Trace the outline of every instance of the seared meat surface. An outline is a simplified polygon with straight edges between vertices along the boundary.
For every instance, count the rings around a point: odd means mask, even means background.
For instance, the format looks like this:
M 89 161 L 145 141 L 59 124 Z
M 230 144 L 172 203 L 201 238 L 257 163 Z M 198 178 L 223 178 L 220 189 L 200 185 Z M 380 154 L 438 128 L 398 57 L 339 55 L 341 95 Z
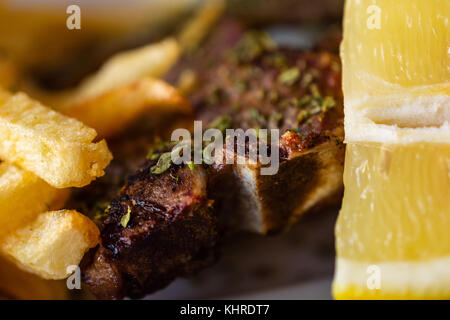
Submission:
M 157 159 L 145 160 L 148 149 L 156 139 L 140 134 L 121 138 L 111 144 L 115 159 L 104 177 L 73 196 L 75 207 L 79 207 L 82 199 L 102 200 L 102 210 L 107 209 L 101 221 L 102 244 L 85 256 L 82 265 L 84 281 L 98 298 L 119 299 L 125 296 L 138 297 L 162 288 L 179 276 L 186 276 L 213 263 L 216 257 L 219 230 L 224 231 L 245 230 L 265 234 L 282 231 L 294 223 L 306 212 L 325 206 L 339 203 L 342 186 L 343 153 L 342 96 L 340 88 L 340 66 L 338 57 L 324 51 L 310 52 L 279 48 L 264 33 L 254 32 L 242 36 L 242 27 L 235 24 L 223 24 L 196 55 L 188 57 L 167 76 L 174 83 L 186 67 L 196 72 L 196 87 L 188 96 L 196 110 L 195 118 L 204 121 L 204 127 L 231 128 L 280 128 L 280 168 L 277 175 L 261 176 L 259 172 L 260 165 L 197 165 L 193 171 L 187 166 L 172 165 L 162 173 L 151 172 Z M 84 212 L 97 211 L 95 201 L 83 201 L 87 208 L 79 208 Z M 121 189 L 124 176 L 136 170 L 137 163 L 145 163 L 129 177 Z M 188 119 L 184 126 L 189 129 L 193 119 Z
M 338 57 L 325 51 L 313 52 L 276 48 L 265 33 L 248 33 L 237 46 L 212 68 L 199 72 L 198 78 L 199 88 L 189 97 L 196 109 L 197 117 L 213 126 L 232 128 L 257 128 L 280 129 L 280 136 L 289 130 L 298 133 L 297 150 L 309 148 L 315 143 L 324 141 L 323 137 L 330 136 L 337 129 L 341 129 L 343 117 L 340 64 Z M 290 148 L 293 144 L 285 144 L 282 148 Z M 339 136 L 343 133 L 338 131 Z
M 190 97 L 199 118 L 209 125 L 220 129 L 231 128 L 280 129 L 280 169 L 276 175 L 264 176 L 260 174 L 260 165 L 238 165 L 214 166 L 215 171 L 210 177 L 209 194 L 215 201 L 215 207 L 227 230 L 241 229 L 264 234 L 278 232 L 290 227 L 303 214 L 308 211 L 339 203 L 342 189 L 342 176 L 344 152 L 343 137 L 343 114 L 339 57 L 324 51 L 312 52 L 278 48 L 265 33 L 253 32 L 245 35 L 232 50 L 226 52 L 214 68 L 207 68 L 198 73 L 198 88 Z
M 155 161 L 148 161 L 137 173 L 129 177 L 126 184 L 120 193 L 111 203 L 107 211 L 107 216 L 102 225 L 102 245 L 84 258 L 82 265 L 84 280 L 90 289 L 99 299 L 120 299 L 125 296 L 138 297 L 162 288 L 179 276 L 186 276 L 214 262 L 216 254 L 215 247 L 217 240 L 217 222 L 206 196 L 206 174 L 200 166 L 192 170 L 186 166 L 174 166 L 158 176 L 149 171 L 155 165 Z

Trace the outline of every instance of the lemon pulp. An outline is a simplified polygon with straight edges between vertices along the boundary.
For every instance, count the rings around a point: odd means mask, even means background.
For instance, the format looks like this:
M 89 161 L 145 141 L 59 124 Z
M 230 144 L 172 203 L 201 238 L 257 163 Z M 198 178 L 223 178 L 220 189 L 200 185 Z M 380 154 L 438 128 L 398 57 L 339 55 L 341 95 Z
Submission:
M 373 262 L 426 260 L 450 254 L 450 168 L 450 144 L 417 143 L 405 145 L 385 145 L 378 143 L 349 143 L 346 151 L 348 160 L 345 165 L 344 182 L 346 189 L 343 205 L 336 229 L 338 256 L 348 259 Z
M 346 153 L 346 161 L 344 174 L 345 194 L 342 207 L 336 227 L 337 271 L 334 289 L 335 298 L 450 298 L 450 144 L 416 143 L 404 145 L 398 145 L 375 143 L 348 143 Z M 367 285 L 370 275 L 370 266 L 379 268 L 380 285 L 378 289 L 374 289 Z
M 333 293 L 336 298 L 450 298 L 450 200 L 450 25 L 450 0 L 347 0 L 345 9 L 344 38 L 341 49 L 345 111 L 345 126 L 347 146 L 344 175 L 345 192 L 341 211 L 336 226 L 336 246 L 337 254 Z
M 365 95 L 374 96 L 381 96 L 406 93 L 411 94 L 449 94 L 450 64 L 450 0 L 402 0 L 398 1 L 386 0 L 365 0 L 357 1 L 351 0 L 346 3 L 344 26 L 344 37 L 341 54 L 345 67 L 343 71 L 343 85 L 346 99 L 360 98 Z

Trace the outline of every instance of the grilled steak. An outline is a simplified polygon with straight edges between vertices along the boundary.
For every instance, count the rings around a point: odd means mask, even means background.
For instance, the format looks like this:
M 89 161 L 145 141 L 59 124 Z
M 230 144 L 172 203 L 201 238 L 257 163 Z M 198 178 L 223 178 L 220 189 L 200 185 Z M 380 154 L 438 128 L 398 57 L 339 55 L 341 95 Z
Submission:
M 155 161 L 149 161 L 134 175 L 130 176 L 122 191 L 111 203 L 105 220 L 102 226 L 102 246 L 89 253 L 83 260 L 82 267 L 85 282 L 93 293 L 100 299 L 119 299 L 125 296 L 138 297 L 162 288 L 179 276 L 186 276 L 199 269 L 212 263 L 215 259 L 215 246 L 217 239 L 217 222 L 206 196 L 206 173 L 199 165 L 193 171 L 187 166 L 173 166 L 160 175 L 150 173 Z
M 306 211 L 316 208 L 339 203 L 342 189 L 342 176 L 344 152 L 343 139 L 343 116 L 339 58 L 325 51 L 311 52 L 277 48 L 264 33 L 248 33 L 215 67 L 203 70 L 198 76 L 199 88 L 190 97 L 197 111 L 197 117 L 221 129 L 228 128 L 276 128 L 280 130 L 280 167 L 277 175 L 260 175 L 260 165 L 242 165 L 216 166 L 216 173 L 210 178 L 209 195 L 216 201 L 216 209 L 230 229 L 242 229 L 264 234 L 275 232 L 288 228 Z
M 189 57 L 188 68 L 195 67 L 196 87 L 189 97 L 195 108 L 196 118 L 204 121 L 205 126 L 222 128 L 263 128 L 280 129 L 280 168 L 276 175 L 260 176 L 260 165 L 197 165 L 193 171 L 186 166 L 172 165 L 161 173 L 152 172 L 157 160 L 147 160 L 139 170 L 128 178 L 125 185 L 111 203 L 101 227 L 102 245 L 86 255 L 81 265 L 85 282 L 97 297 L 117 299 L 125 296 L 138 297 L 164 287 L 176 277 L 189 275 L 214 262 L 219 231 L 245 230 L 265 234 L 284 230 L 297 221 L 300 216 L 307 211 L 339 202 L 342 185 L 343 141 L 342 110 L 342 95 L 340 89 L 340 66 L 337 56 L 324 52 L 309 52 L 279 48 L 263 33 L 249 33 L 239 41 L 240 28 L 232 25 L 233 35 L 222 32 L 226 44 L 238 43 L 232 51 L 215 44 L 215 54 L 223 57 L 213 59 L 207 46 L 201 49 L 199 56 Z M 132 165 L 119 162 L 127 157 L 129 145 L 134 146 L 139 143 L 131 139 L 120 140 L 112 144 L 115 160 L 104 178 L 85 189 L 89 193 L 97 195 L 102 192 L 109 177 L 117 181 L 144 156 L 139 146 L 139 157 L 132 157 Z M 184 61 L 169 77 L 174 81 L 183 71 Z M 215 36 L 210 43 L 221 42 Z M 83 198 L 84 191 L 74 198 Z M 108 195 L 119 188 L 109 190 Z

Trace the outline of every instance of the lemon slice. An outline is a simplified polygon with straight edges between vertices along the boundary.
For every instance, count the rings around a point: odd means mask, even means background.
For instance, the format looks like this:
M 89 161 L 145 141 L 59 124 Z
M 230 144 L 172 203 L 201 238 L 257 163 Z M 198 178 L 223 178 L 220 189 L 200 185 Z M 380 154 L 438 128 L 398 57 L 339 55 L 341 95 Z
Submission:
M 394 96 L 407 97 L 420 95 L 425 96 L 442 94 L 447 96 L 450 91 L 450 14 L 450 2 L 446 0 L 433 0 L 429 1 L 417 0 L 379 0 L 375 1 L 365 0 L 351 0 L 346 3 L 344 23 L 345 36 L 342 45 L 342 58 L 345 65 L 343 72 L 344 79 L 343 84 L 347 102 L 352 102 L 354 107 L 363 107 L 367 104 L 378 107 L 382 106 L 382 101 L 373 101 L 373 99 L 381 99 L 387 102 Z
M 346 164 L 344 179 L 346 189 L 342 209 L 336 226 L 337 268 L 334 291 L 337 298 L 353 297 L 368 298 L 372 297 L 427 298 L 450 297 L 450 176 L 450 144 L 416 143 L 401 145 L 370 143 L 349 143 L 347 147 Z M 369 284 L 377 276 L 378 286 Z
M 344 37 L 341 54 L 343 62 L 346 140 L 347 144 L 344 177 L 345 192 L 341 211 L 336 226 L 336 245 L 337 255 L 333 293 L 336 298 L 391 298 L 395 299 L 450 298 L 450 201 L 450 98 L 449 94 L 450 66 L 449 53 L 450 37 L 450 2 L 443 0 L 376 0 L 347 0 L 344 23 Z

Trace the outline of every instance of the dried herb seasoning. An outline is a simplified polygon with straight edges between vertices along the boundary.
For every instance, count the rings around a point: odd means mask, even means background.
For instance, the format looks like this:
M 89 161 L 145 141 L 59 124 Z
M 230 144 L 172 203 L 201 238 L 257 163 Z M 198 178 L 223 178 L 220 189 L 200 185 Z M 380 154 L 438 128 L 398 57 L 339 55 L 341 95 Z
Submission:
M 223 132 L 227 129 L 232 127 L 232 120 L 230 116 L 228 115 L 221 115 L 219 116 L 218 116 L 211 121 L 208 127 L 211 128 L 215 128 Z
M 151 168 L 151 173 L 154 174 L 160 174 L 164 172 L 171 167 L 171 152 L 167 152 L 162 154 L 161 155 L 158 160 L 157 164 L 152 167 Z
M 295 67 L 291 68 L 290 68 L 282 72 L 278 77 L 278 82 L 290 86 L 296 83 L 297 81 L 300 77 L 301 72 L 300 72 L 299 68 Z
M 122 217 L 120 221 L 120 225 L 121 224 L 123 228 L 126 228 L 130 219 L 131 211 L 131 209 L 128 205 L 127 213 L 123 216 Z

